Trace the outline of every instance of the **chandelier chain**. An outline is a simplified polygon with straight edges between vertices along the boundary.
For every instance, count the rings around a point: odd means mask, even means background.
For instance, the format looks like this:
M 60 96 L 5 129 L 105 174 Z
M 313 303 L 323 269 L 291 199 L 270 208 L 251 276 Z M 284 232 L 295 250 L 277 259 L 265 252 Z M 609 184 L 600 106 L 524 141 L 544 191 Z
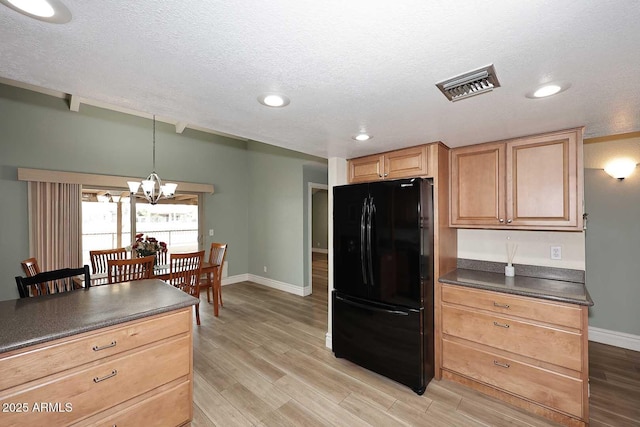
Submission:
M 153 166 L 152 171 L 155 172 L 156 160 L 155 150 L 156 142 L 156 117 L 154 113 L 153 118 Z

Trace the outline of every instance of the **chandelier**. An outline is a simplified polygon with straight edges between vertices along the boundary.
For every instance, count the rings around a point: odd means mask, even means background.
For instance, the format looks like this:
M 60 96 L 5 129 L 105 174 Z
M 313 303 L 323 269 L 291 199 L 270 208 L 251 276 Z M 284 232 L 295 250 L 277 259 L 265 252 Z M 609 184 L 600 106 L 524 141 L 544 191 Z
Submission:
M 143 198 L 147 200 L 152 205 L 157 204 L 160 199 L 164 199 L 173 198 L 178 184 L 172 183 L 167 183 L 163 184 L 160 178 L 155 171 L 155 136 L 156 132 L 155 115 L 153 115 L 153 166 L 152 173 L 144 180 L 140 182 L 136 181 L 127 181 L 132 196 Z M 140 186 L 142 187 L 142 195 L 136 194 Z

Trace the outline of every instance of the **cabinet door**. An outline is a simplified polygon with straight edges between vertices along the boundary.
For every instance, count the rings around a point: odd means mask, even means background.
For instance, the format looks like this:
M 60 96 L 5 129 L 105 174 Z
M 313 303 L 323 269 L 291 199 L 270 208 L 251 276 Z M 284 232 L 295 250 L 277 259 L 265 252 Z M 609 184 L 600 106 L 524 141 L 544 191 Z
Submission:
M 505 214 L 505 188 L 504 143 L 495 143 L 451 149 L 451 208 L 450 225 L 455 226 L 499 226 L 504 224 Z
M 507 223 L 512 226 L 526 226 L 535 228 L 564 227 L 582 228 L 582 220 L 580 205 L 582 201 L 581 157 L 582 144 L 581 130 L 572 131 L 518 139 L 506 143 L 507 193 Z
M 422 176 L 428 175 L 427 146 L 420 146 L 386 153 L 384 157 L 384 179 L 391 179 Z
M 383 175 L 384 163 L 382 155 L 374 155 L 353 159 L 348 161 L 349 175 L 349 183 L 367 182 L 376 181 L 383 179 Z

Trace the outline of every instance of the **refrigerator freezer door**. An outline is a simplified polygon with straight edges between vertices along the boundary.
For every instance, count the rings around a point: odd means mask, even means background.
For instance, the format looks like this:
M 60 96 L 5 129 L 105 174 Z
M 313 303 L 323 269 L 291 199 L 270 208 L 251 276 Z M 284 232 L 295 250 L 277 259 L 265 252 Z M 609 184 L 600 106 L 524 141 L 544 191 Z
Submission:
M 345 358 L 357 364 L 408 386 L 421 395 L 425 391 L 426 383 L 423 360 L 424 348 L 422 330 L 423 310 L 407 309 L 370 303 L 366 301 L 348 297 L 334 291 L 333 296 L 333 313 L 332 348 L 336 356 Z
M 421 221 L 421 197 L 422 179 L 405 179 L 370 184 L 371 209 L 373 213 L 371 217 L 372 239 L 371 246 L 372 264 L 372 285 L 370 289 L 370 299 L 387 304 L 416 308 L 423 307 L 421 259 L 424 237 L 427 233 Z
M 334 187 L 334 210 L 333 214 L 334 234 L 334 289 L 356 297 L 367 298 L 369 291 L 368 270 L 366 246 L 366 226 L 368 219 L 368 192 L 369 184 L 350 185 Z

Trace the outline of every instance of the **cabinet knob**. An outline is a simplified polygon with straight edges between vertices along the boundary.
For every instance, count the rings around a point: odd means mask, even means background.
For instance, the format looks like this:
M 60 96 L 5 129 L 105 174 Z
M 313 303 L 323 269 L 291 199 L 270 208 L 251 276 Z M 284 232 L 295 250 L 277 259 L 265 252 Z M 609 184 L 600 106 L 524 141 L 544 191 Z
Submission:
M 511 224 L 509 223 L 512 223 L 512 219 L 508 219 L 507 222 L 507 223 Z
M 504 223 L 504 219 L 502 218 L 500 218 L 499 221 L 500 223 Z
M 384 177 L 387 177 L 388 175 L 388 173 L 384 173 Z

